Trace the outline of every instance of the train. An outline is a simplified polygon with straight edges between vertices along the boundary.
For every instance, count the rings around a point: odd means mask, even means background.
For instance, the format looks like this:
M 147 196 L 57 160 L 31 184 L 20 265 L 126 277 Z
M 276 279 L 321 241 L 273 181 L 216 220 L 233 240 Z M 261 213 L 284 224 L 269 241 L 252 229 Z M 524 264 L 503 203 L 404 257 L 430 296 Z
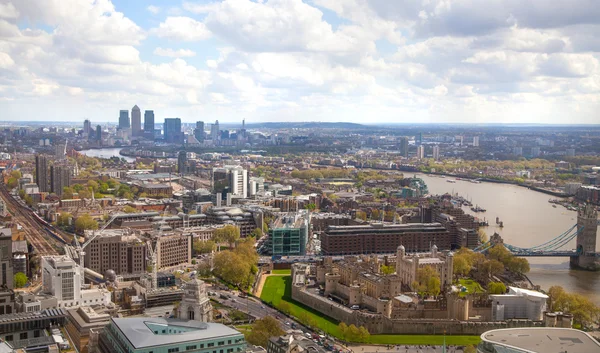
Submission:
M 68 242 L 63 239 L 60 235 L 53 231 L 52 230 L 52 225 L 51 225 L 45 220 L 41 217 L 35 212 L 32 212 L 33 215 L 37 222 L 43 227 L 44 231 L 56 240 L 62 243 L 63 244 L 68 244 Z

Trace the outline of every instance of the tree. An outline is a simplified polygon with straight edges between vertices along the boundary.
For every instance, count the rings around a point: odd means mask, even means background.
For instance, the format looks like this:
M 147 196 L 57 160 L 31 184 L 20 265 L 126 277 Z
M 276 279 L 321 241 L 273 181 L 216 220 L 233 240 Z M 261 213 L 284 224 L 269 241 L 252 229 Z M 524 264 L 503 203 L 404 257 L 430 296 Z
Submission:
M 348 328 L 347 324 L 344 322 L 340 322 L 338 325 L 339 330 L 341 333 L 343 339 L 346 340 L 347 340 Z
M 441 290 L 441 284 L 439 276 L 433 276 L 435 277 L 430 277 L 428 282 L 427 283 L 427 292 L 432 295 L 435 296 L 439 295 L 439 294 Z
M 394 266 L 390 266 L 382 265 L 381 268 L 381 273 L 385 275 L 387 275 L 395 273 L 396 270 L 395 270 Z
M 68 199 L 73 199 L 74 195 L 74 191 L 73 188 L 69 187 L 64 187 L 63 190 L 63 192 L 61 196 L 61 199 L 65 200 Z
M 488 293 L 491 294 L 502 294 L 506 293 L 506 286 L 501 282 L 490 282 L 488 285 Z
M 129 205 L 126 205 L 123 209 L 124 212 L 127 213 L 136 213 L 137 211 L 137 209 Z
M 594 323 L 600 314 L 600 309 L 585 296 L 575 293 L 567 293 L 561 286 L 552 286 L 548 292 L 550 298 L 551 308 L 552 311 L 560 311 L 573 314 L 574 323 L 576 323 L 586 327 Z
M 68 226 L 72 217 L 73 217 L 71 213 L 67 212 L 61 212 L 57 218 L 57 225 L 60 226 L 64 227 Z
M 274 336 L 280 336 L 285 333 L 280 326 L 280 322 L 271 316 L 267 316 L 263 318 L 255 321 L 252 326 L 252 330 L 246 334 L 246 340 L 251 344 L 259 346 L 266 347 L 269 339 Z
M 519 257 L 514 257 L 512 258 L 511 258 L 507 265 L 510 271 L 519 274 L 524 274 L 529 272 L 530 271 L 530 267 L 527 259 Z
M 10 175 L 12 176 L 10 177 L 17 179 L 17 180 L 21 178 L 22 178 L 22 174 L 20 170 L 13 170 Z
M 305 209 L 309 210 L 311 212 L 316 210 L 316 204 L 314 203 L 310 203 L 305 206 Z
M 476 346 L 472 345 L 467 345 L 465 348 L 464 353 L 477 353 L 477 349 Z
M 28 280 L 27 276 L 23 273 L 21 272 L 17 272 L 14 276 L 14 286 L 17 288 L 21 288 L 25 286 Z
M 93 180 L 89 180 L 87 184 L 88 188 L 91 188 L 93 192 L 95 192 L 99 190 L 99 186 L 98 182 L 97 182 Z
M 10 189 L 14 189 L 18 184 L 18 179 L 14 178 L 15 177 L 10 177 L 7 182 L 7 187 Z
M 210 240 L 207 241 L 195 240 L 193 244 L 193 248 L 195 253 L 204 254 L 211 253 L 216 250 L 216 245 L 214 241 Z
M 278 309 L 282 312 L 288 315 L 291 313 L 291 305 L 287 302 L 284 301 L 280 301 L 279 306 L 278 304 Z
M 479 228 L 478 231 L 479 242 L 484 243 L 488 241 L 489 239 L 487 235 L 487 234 L 483 228 Z
M 82 233 L 86 230 L 94 230 L 98 229 L 98 222 L 92 218 L 89 214 L 87 214 L 87 213 L 83 215 L 78 217 L 77 218 L 75 222 L 75 229 L 77 233 Z
M 227 242 L 230 248 L 232 248 L 237 240 L 240 238 L 240 230 L 238 226 L 232 225 L 227 225 L 219 229 L 215 230 L 213 239 L 217 242 L 221 243 L 222 242 Z
M 261 238 L 263 235 L 262 229 L 261 231 L 260 228 L 255 228 L 250 235 L 253 238 L 257 240 Z
M 464 255 L 457 255 L 454 257 L 453 266 L 453 273 L 457 276 L 464 276 L 468 275 L 471 270 L 471 266 L 466 256 Z
M 360 219 L 361 220 L 366 221 L 367 217 L 366 212 L 359 210 L 357 211 L 356 212 L 356 219 Z
M 507 264 L 510 259 L 513 255 L 505 248 L 503 244 L 497 244 L 489 250 L 488 254 L 488 258 L 499 261 L 504 264 Z
M 31 196 L 30 195 L 26 195 L 24 200 L 25 202 L 28 206 L 32 206 L 33 202 L 33 200 Z
M 441 288 L 440 287 L 441 282 L 440 281 L 439 275 L 435 268 L 431 266 L 425 266 L 417 269 L 417 281 L 416 279 L 417 288 L 412 288 L 422 292 L 427 293 L 431 295 L 435 295 L 439 294 Z
M 480 269 L 487 273 L 488 276 L 496 276 L 504 272 L 504 264 L 497 260 L 492 260 L 494 259 L 486 261 L 480 267 Z
M 370 333 L 364 326 L 360 326 L 359 331 L 359 342 L 368 342 L 370 337 Z

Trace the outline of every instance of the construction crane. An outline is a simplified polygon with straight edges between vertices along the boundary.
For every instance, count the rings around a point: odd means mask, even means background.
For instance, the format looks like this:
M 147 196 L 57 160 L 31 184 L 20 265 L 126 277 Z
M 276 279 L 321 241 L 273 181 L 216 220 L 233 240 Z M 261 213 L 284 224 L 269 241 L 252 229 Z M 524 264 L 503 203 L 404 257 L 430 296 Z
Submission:
M 158 237 L 150 237 L 147 242 L 147 246 L 149 257 L 151 261 L 152 270 L 151 275 L 151 290 L 158 290 L 157 276 L 158 268 L 158 243 L 162 234 L 162 229 L 165 224 L 164 220 L 158 223 Z M 153 247 L 152 242 L 156 238 L 156 243 Z
M 85 254 L 85 248 L 103 231 L 119 216 L 116 213 L 109 221 L 104 224 L 101 229 L 92 231 L 92 234 L 89 239 L 84 242 L 83 245 L 78 241 L 77 236 L 74 237 L 74 242 L 76 246 L 76 252 L 78 255 L 79 265 L 82 272 L 84 268 L 83 258 Z

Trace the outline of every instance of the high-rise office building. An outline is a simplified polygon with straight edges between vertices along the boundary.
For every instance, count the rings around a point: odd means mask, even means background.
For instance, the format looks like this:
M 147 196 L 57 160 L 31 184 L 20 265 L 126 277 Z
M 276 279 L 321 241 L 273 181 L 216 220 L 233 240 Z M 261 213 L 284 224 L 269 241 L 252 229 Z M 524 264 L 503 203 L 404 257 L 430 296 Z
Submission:
M 418 146 L 422 144 L 422 133 L 419 132 L 415 137 L 415 144 Z
M 408 157 L 409 145 L 409 141 L 407 137 L 401 137 L 400 140 L 400 152 L 403 157 Z
M 49 192 L 48 173 L 47 157 L 43 155 L 35 155 L 35 162 L 36 172 L 35 170 L 36 183 L 38 186 L 40 192 Z
M 164 138 L 166 142 L 171 143 L 183 143 L 183 134 L 181 128 L 181 118 L 166 118 L 164 122 Z
M 196 123 L 196 127 L 194 130 L 194 136 L 198 142 L 202 143 L 203 142 L 204 142 L 205 131 L 204 130 L 204 122 L 202 121 L 197 121 Z
M 81 271 L 78 265 L 71 259 L 66 256 L 46 256 L 42 258 L 42 279 L 43 291 L 56 297 L 60 305 L 65 307 L 79 305 L 80 301 L 81 279 Z
M 185 174 L 186 170 L 186 168 L 187 154 L 185 150 L 182 150 L 178 152 L 178 173 L 181 174 Z
M 140 108 L 136 105 L 132 108 L 131 115 L 131 120 L 132 136 L 141 136 L 142 134 L 141 119 L 141 113 Z
M 60 160 L 65 159 L 66 157 L 66 144 L 56 144 L 55 147 L 55 159 Z
M 87 119 L 84 121 L 83 132 L 89 136 L 91 134 L 92 128 L 91 121 Z
M 219 140 L 220 136 L 220 132 L 219 123 L 217 119 L 213 125 L 211 125 L 211 140 L 216 143 Z
M 102 141 L 102 129 L 101 125 L 97 125 L 96 130 L 96 140 L 97 140 L 100 145 Z
M 213 186 L 214 192 L 221 193 L 226 191 L 234 196 L 245 198 L 248 196 L 248 174 L 246 169 L 238 165 L 226 165 L 220 168 L 213 168 Z
M 109 230 L 99 231 L 97 236 L 86 249 L 84 261 L 86 267 L 101 274 L 110 269 L 114 270 L 117 275 L 128 274 L 137 274 L 146 272 L 147 258 L 146 247 L 143 240 L 130 234 L 125 229 L 107 229 Z
M 419 145 L 418 147 L 417 145 L 417 159 L 424 159 L 425 157 L 425 149 L 423 145 Z
M 479 136 L 474 136 L 473 139 L 473 147 L 479 147 Z
M 437 161 L 438 159 L 439 161 L 440 147 L 438 145 L 434 145 L 436 146 L 433 146 L 433 150 L 432 155 L 433 153 L 433 159 Z
M 71 182 L 71 169 L 67 166 L 57 165 L 53 165 L 50 169 L 50 177 L 51 191 L 56 194 L 60 196 L 62 195 L 64 187 L 69 187 Z
M 148 139 L 153 140 L 154 138 L 154 133 L 155 127 L 154 123 L 155 119 L 153 110 L 146 110 L 144 114 L 144 137 Z
M 126 128 L 130 128 L 130 123 L 129 114 L 128 110 L 120 110 L 119 119 L 119 128 L 122 129 Z
M 539 156 L 541 152 L 541 148 L 536 146 L 531 148 L 531 157 L 535 157 L 534 158 Z

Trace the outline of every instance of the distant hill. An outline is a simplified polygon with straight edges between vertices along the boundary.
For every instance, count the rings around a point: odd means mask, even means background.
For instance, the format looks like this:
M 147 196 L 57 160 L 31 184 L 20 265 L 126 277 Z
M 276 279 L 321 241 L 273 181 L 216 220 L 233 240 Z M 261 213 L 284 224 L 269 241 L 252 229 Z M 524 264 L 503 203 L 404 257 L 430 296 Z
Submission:
M 312 128 L 329 129 L 366 129 L 373 127 L 361 124 L 346 122 L 264 122 L 266 123 L 246 124 L 246 127 L 256 129 L 263 128 L 278 129 L 295 128 L 308 129 Z

